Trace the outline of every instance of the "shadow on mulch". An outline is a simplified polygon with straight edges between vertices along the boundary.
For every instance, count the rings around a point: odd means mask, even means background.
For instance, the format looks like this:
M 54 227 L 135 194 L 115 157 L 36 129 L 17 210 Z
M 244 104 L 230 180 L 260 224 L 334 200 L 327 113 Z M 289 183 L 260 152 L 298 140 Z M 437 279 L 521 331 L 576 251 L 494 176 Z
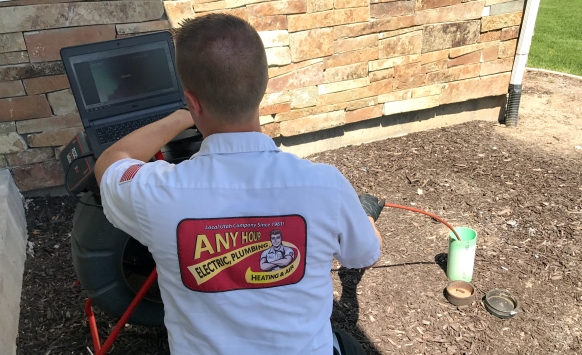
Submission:
M 352 333 L 371 354 L 582 354 L 582 200 L 582 160 L 537 150 L 528 144 L 495 132 L 495 124 L 488 122 L 471 122 L 466 124 L 429 131 L 359 146 L 346 147 L 312 156 L 311 160 L 337 166 L 359 193 L 371 193 L 394 203 L 414 206 L 437 214 L 456 226 L 470 226 L 479 233 L 473 280 L 478 299 L 491 288 L 507 288 L 520 299 L 519 313 L 513 319 L 501 320 L 489 315 L 478 300 L 467 308 L 457 308 L 446 302 L 441 292 L 448 282 L 446 275 L 447 228 L 424 217 L 408 212 L 385 209 L 377 224 L 383 238 L 382 255 L 374 268 L 365 271 L 340 268 L 335 262 L 331 276 L 334 282 L 333 326 Z M 30 248 L 25 266 L 18 345 L 18 354 L 88 354 L 91 341 L 83 310 L 85 298 L 81 289 L 73 286 L 76 279 L 71 262 L 69 235 L 75 202 L 67 197 L 33 198 L 29 203 L 27 216 Z M 116 341 L 111 354 L 168 354 L 167 336 L 163 328 L 127 326 Z M 96 312 L 102 339 L 110 332 L 116 320 Z

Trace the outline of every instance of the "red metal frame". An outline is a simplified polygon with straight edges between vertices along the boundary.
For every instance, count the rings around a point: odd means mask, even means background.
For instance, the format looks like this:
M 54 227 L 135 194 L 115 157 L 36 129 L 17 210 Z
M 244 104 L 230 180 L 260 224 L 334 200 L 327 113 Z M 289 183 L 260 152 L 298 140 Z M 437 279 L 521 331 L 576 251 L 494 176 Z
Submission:
M 139 304 L 151 287 L 157 278 L 157 269 L 154 268 L 126 310 L 102 346 L 98 331 L 95 315 L 92 309 L 92 301 L 88 298 L 85 304 L 85 313 L 87 317 L 94 348 L 95 352 L 95 355 L 105 355 L 111 347 L 119 334 Z M 156 160 L 164 160 L 164 157 L 160 150 L 155 155 Z M 74 284 L 77 285 L 78 281 Z

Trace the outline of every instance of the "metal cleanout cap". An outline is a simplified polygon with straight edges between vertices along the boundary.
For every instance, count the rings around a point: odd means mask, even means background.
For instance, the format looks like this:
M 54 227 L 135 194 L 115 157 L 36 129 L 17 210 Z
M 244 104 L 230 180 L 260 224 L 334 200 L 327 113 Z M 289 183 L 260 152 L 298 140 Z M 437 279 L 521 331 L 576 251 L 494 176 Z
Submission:
M 488 312 L 500 318 L 504 319 L 513 317 L 517 313 L 519 305 L 518 299 L 513 295 L 509 291 L 500 289 L 494 289 L 486 293 L 484 300 L 484 305 Z

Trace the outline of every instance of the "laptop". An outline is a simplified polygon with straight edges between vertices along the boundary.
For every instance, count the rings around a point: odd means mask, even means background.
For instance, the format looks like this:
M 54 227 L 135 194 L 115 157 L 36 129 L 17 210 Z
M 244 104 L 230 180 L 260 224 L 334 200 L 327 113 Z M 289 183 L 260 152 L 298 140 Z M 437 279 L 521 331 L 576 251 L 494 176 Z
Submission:
M 122 137 L 139 128 L 163 118 L 185 105 L 183 90 L 178 78 L 175 63 L 175 53 L 172 37 L 169 32 L 158 32 L 139 36 L 63 48 L 60 52 L 75 101 L 92 150 L 96 159 L 106 149 Z

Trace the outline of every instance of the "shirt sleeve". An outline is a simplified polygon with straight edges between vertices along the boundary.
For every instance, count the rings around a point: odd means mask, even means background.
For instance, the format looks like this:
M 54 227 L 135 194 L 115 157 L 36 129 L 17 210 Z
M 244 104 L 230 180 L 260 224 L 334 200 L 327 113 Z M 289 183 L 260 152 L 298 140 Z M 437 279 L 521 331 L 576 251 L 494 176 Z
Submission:
M 116 228 L 120 229 L 140 241 L 140 232 L 139 225 L 134 208 L 133 194 L 136 187 L 132 182 L 141 169 L 144 164 L 142 161 L 131 159 L 122 159 L 109 166 L 103 175 L 100 186 L 101 198 L 104 212 L 107 218 Z
M 376 262 L 380 255 L 380 243 L 373 227 L 363 209 L 356 193 L 352 186 L 346 178 L 338 172 L 339 203 L 338 204 L 339 211 L 338 222 L 339 230 L 338 234 L 339 246 L 339 252 L 334 256 L 344 267 L 351 268 L 362 268 L 370 266 Z

